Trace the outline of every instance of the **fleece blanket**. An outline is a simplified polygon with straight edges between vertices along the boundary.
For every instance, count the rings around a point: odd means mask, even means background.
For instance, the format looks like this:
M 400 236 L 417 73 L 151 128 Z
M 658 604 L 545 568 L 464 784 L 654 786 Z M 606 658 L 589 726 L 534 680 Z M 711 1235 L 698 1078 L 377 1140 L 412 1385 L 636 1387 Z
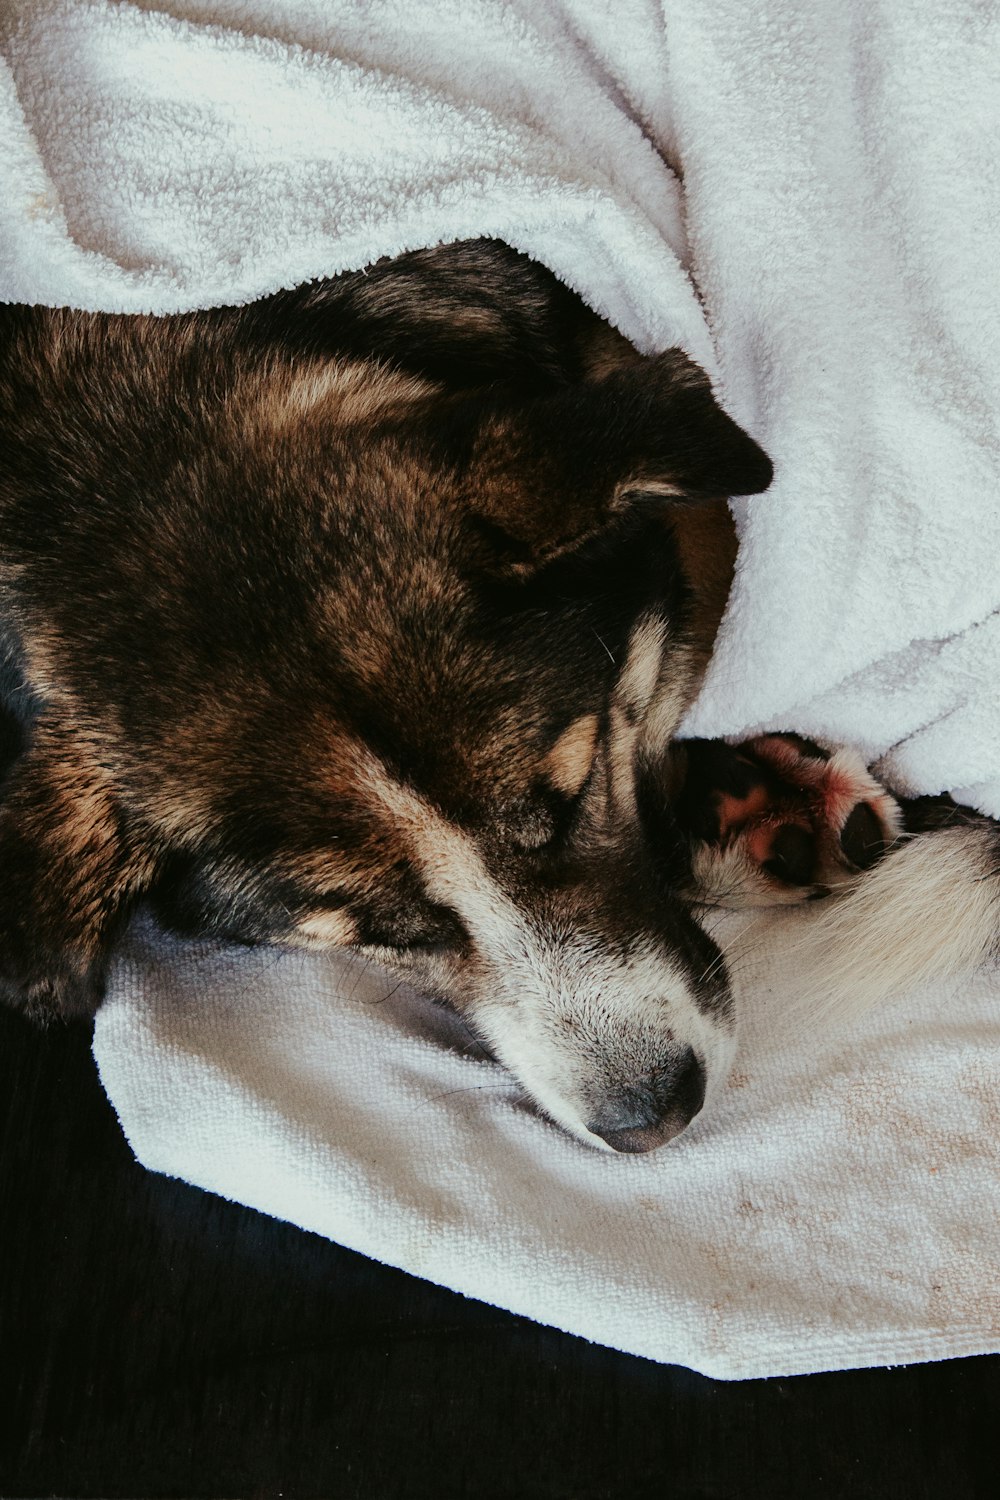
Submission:
M 737 506 L 739 569 L 712 670 L 687 729 L 710 735 L 781 726 L 860 745 L 890 783 L 909 791 L 949 790 L 1000 815 L 1000 502 L 1000 289 L 998 285 L 1000 22 L 996 8 L 969 0 L 847 0 L 836 8 L 803 0 L 618 0 L 148 0 L 8 0 L 0 16 L 0 297 L 96 309 L 167 311 L 243 300 L 406 249 L 476 234 L 496 235 L 544 262 L 646 351 L 678 343 L 709 370 L 726 405 L 776 459 L 773 490 Z M 670 1148 L 638 1163 L 598 1159 L 521 1110 L 500 1073 L 434 1035 L 415 998 L 385 1000 L 385 982 L 345 962 L 181 947 L 137 928 L 94 1039 L 102 1074 L 140 1159 L 450 1285 L 614 1345 L 725 1375 L 783 1373 L 1000 1348 L 996 1261 L 998 1024 L 995 981 L 984 975 L 955 994 L 912 996 L 845 1041 L 787 1033 L 775 969 L 743 963 L 744 1060 L 723 1105 Z

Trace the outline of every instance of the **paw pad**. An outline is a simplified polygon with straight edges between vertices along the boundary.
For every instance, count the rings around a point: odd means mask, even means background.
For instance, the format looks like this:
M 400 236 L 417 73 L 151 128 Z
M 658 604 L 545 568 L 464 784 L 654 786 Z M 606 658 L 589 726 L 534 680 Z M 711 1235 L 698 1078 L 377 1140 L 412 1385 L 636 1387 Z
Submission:
M 831 755 L 799 736 L 771 734 L 732 747 L 716 742 L 692 742 L 689 751 L 691 769 L 683 796 L 699 805 L 686 822 L 697 845 L 692 861 L 695 884 L 723 905 L 785 904 L 824 895 L 877 864 L 903 830 L 899 805 L 869 774 L 857 752 L 842 749 Z

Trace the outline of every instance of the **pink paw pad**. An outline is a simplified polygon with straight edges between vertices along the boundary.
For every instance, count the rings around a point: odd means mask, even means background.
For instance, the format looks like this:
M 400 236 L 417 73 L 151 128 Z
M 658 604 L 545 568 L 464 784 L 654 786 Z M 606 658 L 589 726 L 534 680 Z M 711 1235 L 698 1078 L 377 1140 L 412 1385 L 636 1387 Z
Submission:
M 716 801 L 721 845 L 741 851 L 768 879 L 783 886 L 812 887 L 808 894 L 818 894 L 875 864 L 902 832 L 902 815 L 894 799 L 869 774 L 858 752 L 842 749 L 831 755 L 796 735 L 771 734 L 743 743 L 734 752 L 750 767 L 756 767 L 761 778 L 736 796 L 720 792 Z

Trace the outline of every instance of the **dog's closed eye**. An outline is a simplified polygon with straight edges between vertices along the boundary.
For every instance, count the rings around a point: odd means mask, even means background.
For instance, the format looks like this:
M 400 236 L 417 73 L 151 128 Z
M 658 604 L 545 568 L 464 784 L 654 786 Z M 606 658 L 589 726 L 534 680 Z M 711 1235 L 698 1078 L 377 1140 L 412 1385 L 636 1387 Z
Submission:
M 556 851 L 566 842 L 573 825 L 582 800 L 583 788 L 576 796 L 567 796 L 559 793 L 546 784 L 540 784 L 531 794 L 504 809 L 500 824 L 503 835 L 519 848 L 528 851 Z
M 542 776 L 526 795 L 509 803 L 501 810 L 498 823 L 503 835 L 523 850 L 557 849 L 565 841 L 571 829 L 592 771 L 598 741 L 599 721 L 597 714 L 587 714 L 571 722 L 560 734 L 542 761 Z
M 359 918 L 358 945 L 386 950 L 395 954 L 426 954 L 459 949 L 467 942 L 467 933 L 459 918 L 446 907 L 427 904 L 419 908 L 405 908 L 389 913 L 383 911 Z

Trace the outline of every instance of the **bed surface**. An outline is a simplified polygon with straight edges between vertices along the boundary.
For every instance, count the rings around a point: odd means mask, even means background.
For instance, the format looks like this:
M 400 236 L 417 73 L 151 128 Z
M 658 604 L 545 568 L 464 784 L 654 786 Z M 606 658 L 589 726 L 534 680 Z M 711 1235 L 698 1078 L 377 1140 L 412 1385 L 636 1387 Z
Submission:
M 370 1500 L 527 1497 L 728 1500 L 825 1494 L 857 1500 L 967 1500 L 994 1493 L 986 1468 L 1000 1416 L 1000 1356 L 788 1379 L 726 1383 L 613 1352 L 484 1306 L 369 1261 L 309 1234 L 140 1168 L 133 1160 L 95 1074 L 86 1030 L 36 1033 L 17 1017 L 0 1013 L 0 1495 L 7 1497 L 330 1497 Z

